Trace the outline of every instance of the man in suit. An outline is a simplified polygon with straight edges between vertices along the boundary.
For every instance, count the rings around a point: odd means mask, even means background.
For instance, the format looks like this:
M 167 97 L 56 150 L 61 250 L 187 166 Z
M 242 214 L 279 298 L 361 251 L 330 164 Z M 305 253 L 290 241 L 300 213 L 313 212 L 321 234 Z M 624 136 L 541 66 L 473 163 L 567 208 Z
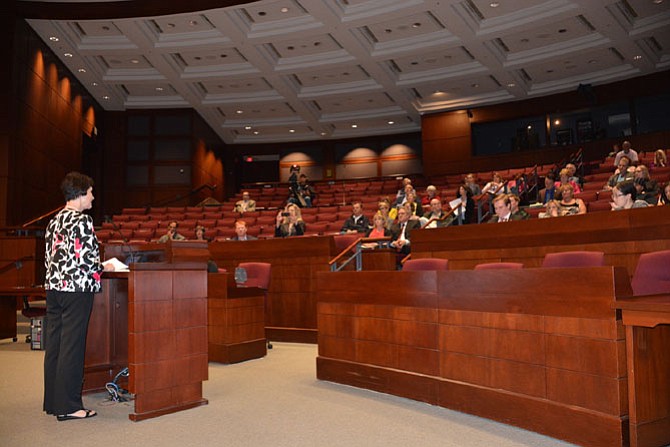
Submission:
M 410 219 L 410 211 L 405 207 L 399 207 L 397 216 L 398 222 L 393 225 L 391 229 L 392 237 L 391 235 L 392 241 L 389 245 L 396 249 L 399 253 L 406 254 L 410 253 L 411 236 L 413 231 L 421 228 L 421 225 L 418 219 Z
M 231 241 L 239 241 L 256 240 L 257 238 L 253 236 L 247 234 L 247 226 L 245 221 L 241 220 L 237 220 L 235 223 L 235 231 L 236 235 L 230 238 Z
M 493 203 L 495 214 L 487 223 L 494 223 L 523 220 L 523 217 L 518 214 L 514 214 L 512 211 L 512 205 L 510 197 L 506 194 L 501 195 L 497 196 L 493 199 Z
M 355 201 L 352 205 L 352 215 L 344 223 L 341 229 L 341 234 L 360 233 L 366 233 L 370 226 L 370 222 L 368 218 L 363 214 L 363 204 L 359 201 Z
M 255 211 L 256 207 L 256 202 L 250 198 L 250 194 L 247 190 L 242 193 L 242 200 L 236 202 L 235 207 L 233 211 L 242 214 L 246 212 L 251 212 Z
M 422 224 L 427 226 L 424 228 L 439 228 L 447 226 L 454 220 L 453 216 L 446 218 L 447 213 L 442 209 L 442 204 L 439 198 L 433 198 L 430 202 L 430 210 L 424 214 L 420 221 Z

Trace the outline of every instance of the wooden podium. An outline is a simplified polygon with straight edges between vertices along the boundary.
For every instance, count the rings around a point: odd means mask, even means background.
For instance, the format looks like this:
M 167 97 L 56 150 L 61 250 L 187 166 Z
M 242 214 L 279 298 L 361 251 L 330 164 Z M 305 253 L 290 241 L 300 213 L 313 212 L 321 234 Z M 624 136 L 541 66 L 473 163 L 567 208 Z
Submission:
M 262 289 L 255 287 L 237 287 L 232 274 L 226 273 L 209 273 L 208 278 L 208 352 L 210 361 L 229 364 L 262 357 L 267 354 L 267 342 L 265 336 L 265 294 Z
M 206 258 L 206 244 L 200 244 L 200 250 L 189 241 L 187 250 L 194 250 L 191 256 L 199 262 L 187 262 L 183 257 L 175 256 L 182 248 L 180 243 L 175 242 L 164 245 L 165 256 L 178 262 L 140 263 L 130 265 L 130 272 L 104 273 L 103 292 L 96 294 L 88 332 L 84 392 L 101 391 L 123 367 L 129 366 L 128 390 L 134 394 L 135 411 L 129 415 L 130 420 L 137 421 L 207 404 L 207 400 L 202 397 L 202 382 L 208 378 L 207 336 L 207 283 Z

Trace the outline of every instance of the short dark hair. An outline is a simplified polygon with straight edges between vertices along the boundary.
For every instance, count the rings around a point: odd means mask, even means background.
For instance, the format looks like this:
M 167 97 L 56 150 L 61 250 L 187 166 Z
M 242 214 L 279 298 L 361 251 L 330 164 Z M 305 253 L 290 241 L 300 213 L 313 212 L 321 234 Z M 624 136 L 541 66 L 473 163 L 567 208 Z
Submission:
M 630 194 L 632 199 L 632 200 L 636 200 L 637 196 L 637 191 L 634 183 L 632 180 L 629 180 L 618 183 L 615 187 L 622 195 L 626 195 Z
M 61 184 L 61 190 L 66 201 L 73 200 L 86 195 L 88 191 L 88 189 L 94 187 L 94 181 L 90 177 L 75 171 L 73 171 L 66 175 Z

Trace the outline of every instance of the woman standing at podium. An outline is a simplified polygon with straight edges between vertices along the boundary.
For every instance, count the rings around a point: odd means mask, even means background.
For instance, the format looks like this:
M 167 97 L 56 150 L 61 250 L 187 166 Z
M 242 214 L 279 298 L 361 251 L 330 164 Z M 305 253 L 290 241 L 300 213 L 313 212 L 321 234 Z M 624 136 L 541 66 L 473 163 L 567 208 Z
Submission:
M 95 293 L 101 290 L 100 276 L 103 270 L 114 270 L 111 264 L 103 265 L 100 261 L 98 242 L 94 231 L 92 218 L 82 212 L 91 208 L 94 197 L 92 193 L 93 179 L 78 172 L 70 172 L 60 185 L 66 202 L 65 206 L 48 224 L 45 237 L 46 245 L 45 256 L 46 278 L 45 283 L 47 308 L 46 323 L 46 348 L 44 364 L 44 401 L 43 410 L 48 414 L 55 415 L 59 421 L 90 418 L 96 415 L 96 411 L 84 409 L 81 395 L 82 391 L 87 328 Z

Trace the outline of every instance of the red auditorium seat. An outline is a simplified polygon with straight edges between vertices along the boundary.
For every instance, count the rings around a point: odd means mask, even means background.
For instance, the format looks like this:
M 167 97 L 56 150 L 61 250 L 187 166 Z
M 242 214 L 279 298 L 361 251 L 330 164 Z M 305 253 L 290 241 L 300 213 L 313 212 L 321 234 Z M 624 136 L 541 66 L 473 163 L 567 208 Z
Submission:
M 595 267 L 604 266 L 604 252 L 592 251 L 566 251 L 568 252 L 551 253 L 547 253 L 544 258 L 542 265 L 543 268 L 572 267 Z
M 448 270 L 448 259 L 438 258 L 421 258 L 419 259 L 411 259 L 407 261 L 403 264 L 402 271 L 420 271 L 443 270 Z
M 652 294 L 670 293 L 670 250 L 668 250 L 641 254 L 636 269 L 632 279 L 631 285 L 635 296 Z
M 474 268 L 474 270 L 479 270 L 500 269 L 521 269 L 524 267 L 522 263 L 510 262 L 493 262 L 491 263 L 485 263 L 477 264 Z
M 609 199 L 604 199 L 606 200 L 599 200 L 592 202 L 587 203 L 587 208 L 589 212 L 607 211 L 611 211 L 611 203 Z

